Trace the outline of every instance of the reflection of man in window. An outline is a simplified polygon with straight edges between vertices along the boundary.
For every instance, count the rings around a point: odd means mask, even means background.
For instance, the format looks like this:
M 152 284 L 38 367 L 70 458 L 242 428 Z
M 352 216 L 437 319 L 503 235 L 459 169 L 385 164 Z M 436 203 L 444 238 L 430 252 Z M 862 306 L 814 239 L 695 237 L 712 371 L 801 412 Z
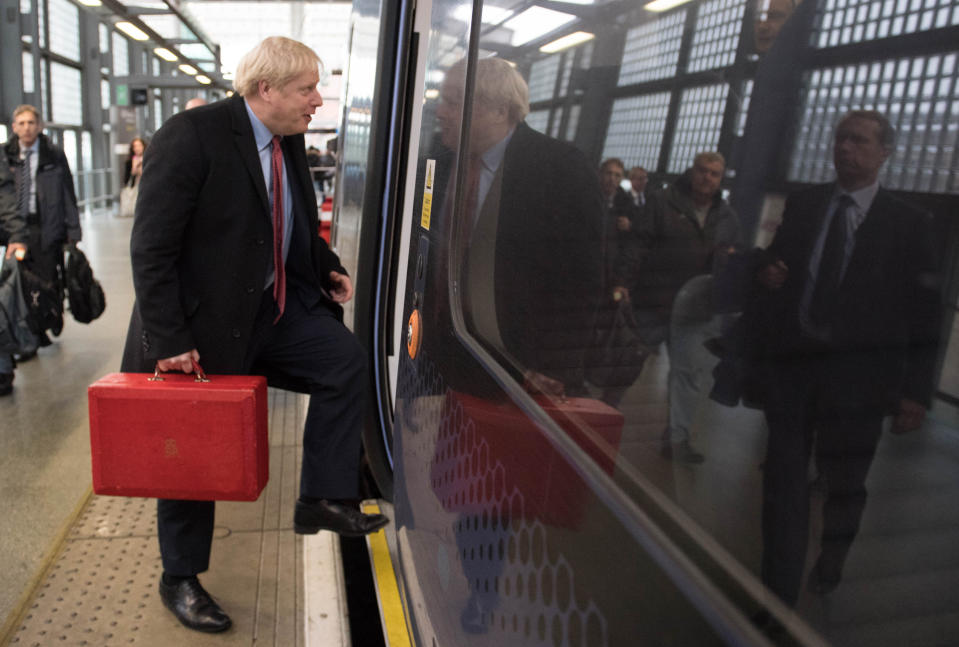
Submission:
M 453 226 L 451 258 L 460 260 L 462 305 L 468 326 L 493 352 L 505 355 L 507 367 L 538 388 L 555 394 L 582 384 L 583 361 L 603 280 L 603 225 L 597 177 L 582 154 L 571 146 L 530 129 L 523 120 L 528 112 L 528 87 L 517 71 L 502 58 L 485 58 L 477 61 L 464 187 L 463 213 L 467 221 Z M 461 62 L 449 70 L 437 111 L 443 145 L 452 149 L 458 148 L 462 111 L 460 88 L 464 83 L 465 65 Z
M 776 38 L 797 4 L 796 0 L 757 0 L 754 28 L 755 48 L 757 54 L 765 54 L 771 47 Z
M 817 465 L 826 483 L 821 551 L 809 579 L 813 592 L 827 593 L 839 584 L 845 559 L 856 535 L 866 502 L 865 482 L 881 433 L 883 416 L 894 415 L 892 431 L 901 433 L 919 428 L 931 399 L 939 329 L 938 284 L 929 216 L 879 187 L 878 172 L 893 149 L 894 131 L 885 117 L 875 111 L 852 111 L 838 123 L 834 141 L 834 162 L 838 181 L 797 192 L 788 198 L 780 227 L 758 270 L 753 349 L 761 361 L 764 407 L 770 433 L 763 477 L 763 581 L 786 602 L 793 605 L 798 598 L 807 550 L 810 505 L 806 470 L 814 445 Z

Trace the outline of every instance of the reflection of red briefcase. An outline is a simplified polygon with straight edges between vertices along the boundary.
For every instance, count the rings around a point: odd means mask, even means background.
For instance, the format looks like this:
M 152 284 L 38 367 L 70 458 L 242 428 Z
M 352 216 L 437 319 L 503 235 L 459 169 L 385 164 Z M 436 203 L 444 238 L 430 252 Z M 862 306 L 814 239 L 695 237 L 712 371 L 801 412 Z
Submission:
M 470 513 L 483 506 L 476 493 L 481 493 L 488 503 L 500 504 L 509 499 L 510 509 L 515 507 L 514 492 L 522 499 L 522 516 L 528 520 L 538 519 L 550 525 L 574 528 L 581 523 L 589 493 L 574 469 L 530 418 L 511 401 L 490 401 L 451 390 L 446 401 L 448 425 L 441 431 L 433 471 L 434 487 L 448 509 Z M 536 397 L 544 410 L 580 448 L 606 472 L 612 474 L 625 420 L 620 412 L 600 401 L 586 398 L 570 398 L 562 402 Z M 457 492 L 457 484 L 467 486 L 468 492 Z
M 122 373 L 108 374 L 90 386 L 88 392 L 94 493 L 98 494 L 179 499 L 252 501 L 258 497 L 268 480 L 268 436 L 266 379 L 258 376 L 211 376 L 207 382 L 200 381 L 202 370 L 196 376 L 177 373 L 159 375 Z

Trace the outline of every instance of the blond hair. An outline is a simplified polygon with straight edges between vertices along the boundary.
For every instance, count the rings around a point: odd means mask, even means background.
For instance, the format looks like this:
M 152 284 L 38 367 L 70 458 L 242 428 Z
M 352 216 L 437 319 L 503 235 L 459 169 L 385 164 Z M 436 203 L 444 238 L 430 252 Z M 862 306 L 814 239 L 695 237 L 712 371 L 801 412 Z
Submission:
M 524 119 L 529 112 L 529 93 L 527 84 L 518 71 L 506 60 L 496 57 L 489 57 L 476 60 L 475 73 L 474 100 L 493 108 L 506 108 L 509 122 L 514 125 Z M 465 74 L 465 59 L 459 61 L 450 68 L 447 76 L 462 78 Z
M 697 154 L 694 159 L 694 166 L 696 163 L 703 162 L 709 164 L 716 163 L 720 164 L 724 169 L 726 164 L 724 156 L 721 153 L 713 151 L 705 151 Z
M 257 93 L 259 81 L 265 81 L 272 87 L 281 88 L 303 72 L 315 69 L 317 65 L 322 65 L 322 61 L 312 49 L 300 42 L 280 36 L 271 36 L 263 40 L 252 50 L 243 56 L 236 69 L 233 87 L 240 96 L 248 97 Z
M 22 104 L 15 108 L 12 117 L 15 121 L 19 115 L 25 112 L 32 112 L 37 120 L 38 124 L 42 124 L 42 118 L 39 111 L 35 106 L 28 104 Z

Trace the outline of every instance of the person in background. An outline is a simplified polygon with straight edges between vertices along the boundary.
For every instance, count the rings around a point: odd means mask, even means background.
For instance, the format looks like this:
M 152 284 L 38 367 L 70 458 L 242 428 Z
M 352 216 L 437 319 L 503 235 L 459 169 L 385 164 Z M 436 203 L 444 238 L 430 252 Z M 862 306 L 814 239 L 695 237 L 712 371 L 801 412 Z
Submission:
M 4 147 L 7 160 L 16 175 L 17 207 L 28 228 L 27 254 L 24 266 L 41 279 L 59 287 L 65 247 L 74 246 L 82 237 L 73 177 L 64 152 L 53 144 L 41 131 L 43 126 L 39 111 L 32 105 L 20 105 L 13 112 L 13 136 Z M 41 347 L 52 343 L 41 324 L 37 324 Z M 56 335 L 62 327 L 62 317 L 58 326 L 49 329 Z
M 648 181 L 648 172 L 643 166 L 636 166 L 631 168 L 628 175 L 631 185 L 630 194 L 634 204 L 637 208 L 642 209 L 645 207 L 647 199 L 646 192 Z
M 940 277 L 931 216 L 880 187 L 878 173 L 894 149 L 895 131 L 883 114 L 859 109 L 843 116 L 835 129 L 833 152 L 837 181 L 800 190 L 787 198 L 781 224 L 755 272 L 754 321 L 746 349 L 753 357 L 769 432 L 763 475 L 762 533 L 763 549 L 761 573 L 763 582 L 789 606 L 798 601 L 806 559 L 810 519 L 808 467 L 814 446 L 817 467 L 826 484 L 820 552 L 809 576 L 809 590 L 826 595 L 839 585 L 846 558 L 857 534 L 867 498 L 866 480 L 882 432 L 884 416 L 891 416 L 893 434 L 918 430 L 931 403 L 940 330 Z
M 265 374 L 270 384 L 311 394 L 304 427 L 300 494 L 293 511 L 294 532 L 315 535 L 321 528 L 354 537 L 369 534 L 388 523 L 386 516 L 359 511 L 361 438 L 367 380 L 365 351 L 343 323 L 343 305 L 353 296 L 353 284 L 339 260 L 320 237 L 317 205 L 307 164 L 304 137 L 313 113 L 323 102 L 318 90 L 320 58 L 303 43 L 283 37 L 268 37 L 242 58 L 236 71 L 234 96 L 206 107 L 178 112 L 158 130 L 145 154 L 140 194 L 131 236 L 131 258 L 136 298 L 121 367 L 124 372 L 163 371 L 193 372 L 197 361 L 212 374 Z M 227 630 L 233 622 L 201 585 L 197 576 L 208 570 L 214 529 L 215 502 L 162 499 L 157 505 L 158 531 L 163 570 L 158 589 L 163 603 L 186 628 L 213 633 Z
M 200 97 L 194 97 L 187 101 L 184 107 L 185 110 L 188 110 L 209 104 L 204 98 Z
M 720 188 L 726 162 L 719 152 L 703 151 L 696 155 L 692 166 L 668 188 L 650 197 L 637 226 L 633 246 L 627 250 L 623 264 L 629 290 L 627 297 L 631 300 L 643 342 L 654 348 L 666 340 L 670 360 L 669 389 L 669 421 L 662 437 L 661 453 L 664 458 L 695 464 L 704 461 L 704 456 L 690 445 L 690 426 L 694 409 L 704 387 L 698 361 L 702 356 L 694 340 L 705 334 L 702 324 L 714 321 L 708 287 L 700 283 L 689 286 L 681 301 L 683 312 L 674 312 L 676 297 L 693 277 L 712 274 L 715 266 L 740 245 L 740 228 L 737 215 L 722 196 Z M 691 334 L 678 338 L 670 337 L 670 329 Z M 671 321 L 676 313 L 683 321 Z
M 25 221 L 17 209 L 17 197 L 14 176 L 5 158 L 0 157 L 0 243 L 6 246 L 5 259 L 23 258 L 26 252 L 25 242 L 28 238 L 28 234 Z M 12 355 L 8 353 L 0 353 L 0 396 L 7 396 L 13 391 L 14 371 L 14 360 Z
M 125 163 L 124 172 L 124 186 L 136 186 L 142 173 L 142 168 L 143 156 L 147 143 L 142 137 L 136 137 L 130 142 L 128 157 Z

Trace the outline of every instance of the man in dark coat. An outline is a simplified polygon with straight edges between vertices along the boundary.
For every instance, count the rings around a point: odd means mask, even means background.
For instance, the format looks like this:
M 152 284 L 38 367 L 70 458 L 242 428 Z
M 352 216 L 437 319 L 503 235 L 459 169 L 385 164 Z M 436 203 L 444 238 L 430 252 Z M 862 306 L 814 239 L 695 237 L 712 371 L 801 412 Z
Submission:
M 6 245 L 6 258 L 10 259 L 14 257 L 23 258 L 26 252 L 26 242 L 28 235 L 25 220 L 17 209 L 16 193 L 14 177 L 5 158 L 0 158 L 0 244 Z M 12 393 L 14 377 L 14 361 L 12 355 L 3 352 L 0 356 L 0 397 Z
M 451 223 L 452 189 L 447 186 L 454 155 L 438 159 L 436 185 L 447 189 L 437 200 L 437 235 L 462 246 L 462 254 L 453 249 L 450 258 L 461 260 L 455 294 L 461 295 L 467 325 L 518 379 L 553 394 L 582 387 L 585 356 L 592 331 L 597 304 L 603 289 L 603 220 L 596 174 L 578 149 L 532 130 L 523 120 L 528 111 L 528 91 L 522 77 L 503 59 L 488 58 L 477 61 L 475 96 L 468 142 L 470 166 L 465 175 L 463 213 L 471 222 Z M 437 113 L 443 146 L 454 151 L 459 145 L 464 65 L 456 64 L 446 76 Z M 447 299 L 446 266 L 441 263 L 430 265 L 430 283 L 436 290 L 427 309 L 436 316 L 426 322 L 432 327 L 423 337 L 455 339 L 446 307 L 432 307 Z
M 6 158 L 17 179 L 17 206 L 28 227 L 26 268 L 43 280 L 59 285 L 59 270 L 63 265 L 63 248 L 81 241 L 82 234 L 72 173 L 63 151 L 54 145 L 41 131 L 43 126 L 39 111 L 31 105 L 21 105 L 14 110 L 12 128 L 14 135 L 5 145 Z M 38 321 L 37 331 L 41 334 L 41 345 L 50 344 Z M 58 335 L 62 324 L 61 320 L 50 329 Z
M 294 519 L 295 531 L 312 534 L 323 528 L 349 535 L 363 535 L 386 524 L 383 515 L 363 515 L 358 509 L 361 418 L 364 404 L 366 359 L 362 348 L 342 323 L 342 304 L 352 297 L 352 285 L 338 259 L 318 235 L 318 213 L 306 159 L 303 134 L 322 99 L 317 91 L 319 59 L 311 49 L 289 38 L 269 37 L 242 59 L 236 72 L 235 97 L 175 115 L 158 131 L 146 153 L 131 243 L 136 299 L 122 365 L 123 371 L 193 371 L 198 360 L 209 374 L 265 373 L 272 383 L 311 393 L 304 433 L 302 475 Z M 225 631 L 232 623 L 195 578 L 208 568 L 214 521 L 214 502 L 159 500 L 158 529 L 164 572 L 159 588 L 163 601 L 185 626 L 207 632 Z
M 721 184 L 725 168 L 724 156 L 714 151 L 702 151 L 696 155 L 692 166 L 666 189 L 651 196 L 638 220 L 633 246 L 624 249 L 620 274 L 625 277 L 636 318 L 646 344 L 655 348 L 666 340 L 670 360 L 669 387 L 669 421 L 663 433 L 660 451 L 665 458 L 693 464 L 701 463 L 705 458 L 691 443 L 691 430 L 710 370 L 711 359 L 702 350 L 702 339 L 718 335 L 721 323 L 713 303 L 711 282 L 703 281 L 688 285 L 696 277 L 713 274 L 741 245 L 741 236 L 738 216 L 722 195 Z
M 894 131 L 885 117 L 874 111 L 851 111 L 840 120 L 835 133 L 834 160 L 838 181 L 798 192 L 788 197 L 781 225 L 759 268 L 751 351 L 760 364 L 765 413 L 770 432 L 763 474 L 763 581 L 788 604 L 797 603 L 807 550 L 810 505 L 807 468 L 814 445 L 817 465 L 826 482 L 821 551 L 810 576 L 810 589 L 825 594 L 837 586 L 866 503 L 865 481 L 880 437 L 884 415 L 894 415 L 892 430 L 901 433 L 919 428 L 931 400 L 939 332 L 939 281 L 929 216 L 879 187 L 878 172 L 893 149 Z
M 502 391 L 498 385 L 486 383 L 486 371 L 475 370 L 476 360 L 465 347 L 455 311 L 460 309 L 466 329 L 516 382 L 531 392 L 557 396 L 579 394 L 583 388 L 584 364 L 591 339 L 596 308 L 603 289 L 603 217 L 597 176 L 582 153 L 573 147 L 535 131 L 523 122 L 528 110 L 528 87 L 519 73 L 502 58 L 484 58 L 476 61 L 470 124 L 466 132 L 465 151 L 460 151 L 466 67 L 462 61 L 447 71 L 437 112 L 443 152 L 437 157 L 435 183 L 438 188 L 430 229 L 430 251 L 440 259 L 429 264 L 424 299 L 424 351 L 439 367 L 450 389 L 496 399 Z M 470 585 L 470 596 L 460 618 L 464 629 L 471 634 L 488 631 L 489 611 L 497 605 L 498 592 Z M 467 549 L 476 534 L 463 531 L 469 513 L 458 503 L 452 509 L 464 516 L 452 528 L 461 549 Z M 475 560 L 464 560 L 465 577 L 471 583 L 494 576 L 484 564 L 477 573 Z M 466 168 L 453 173 L 459 151 L 464 153 Z M 489 539 L 494 543 L 502 537 L 502 528 L 491 531 Z M 458 175 L 463 179 L 459 196 L 451 187 Z M 490 439 L 490 454 L 507 451 Z

